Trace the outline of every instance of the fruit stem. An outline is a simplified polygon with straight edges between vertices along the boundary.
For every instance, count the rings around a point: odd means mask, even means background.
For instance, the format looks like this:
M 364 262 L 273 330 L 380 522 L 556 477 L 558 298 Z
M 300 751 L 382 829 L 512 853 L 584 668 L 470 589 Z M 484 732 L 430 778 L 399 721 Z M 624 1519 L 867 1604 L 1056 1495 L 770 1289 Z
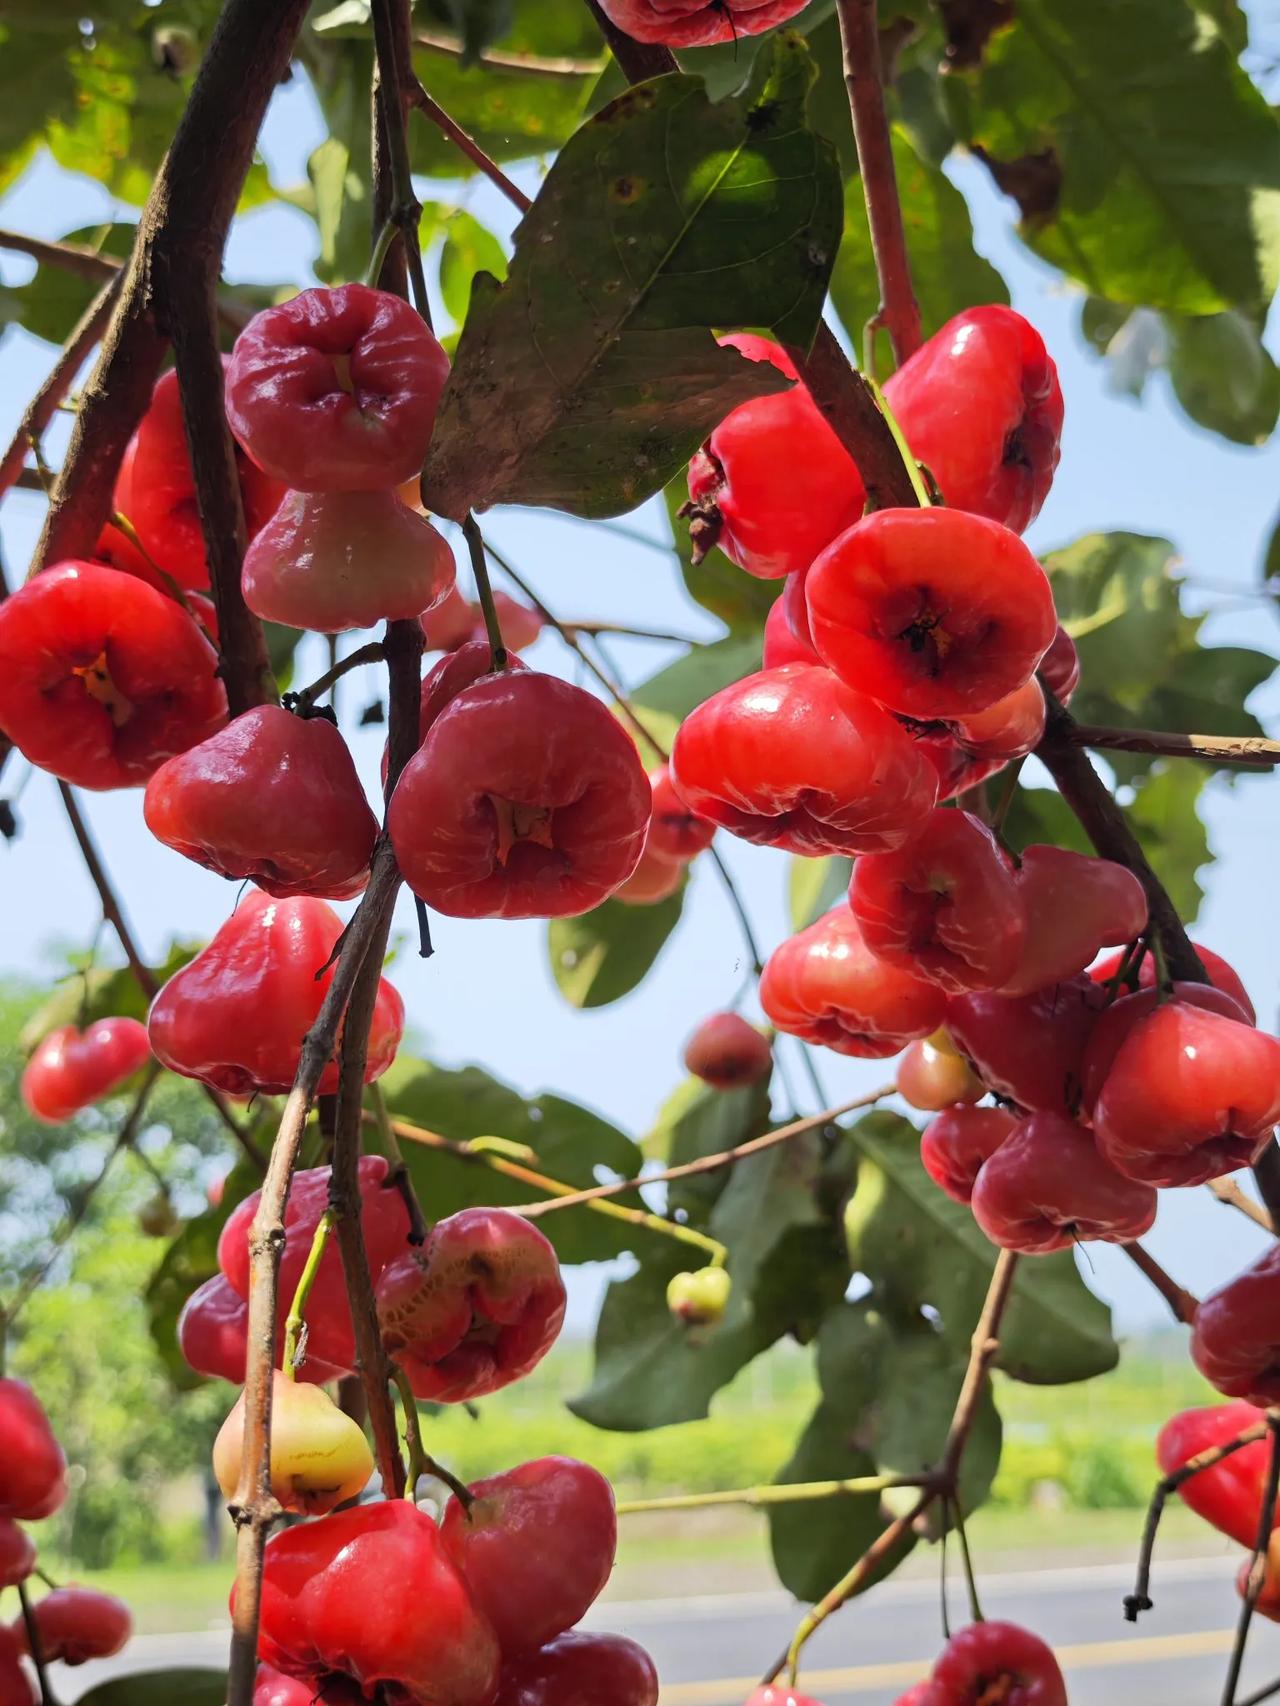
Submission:
M 865 375 L 867 382 L 884 417 L 899 453 L 920 507 L 927 508 L 933 506 L 933 497 L 907 441 L 902 429 L 888 402 L 883 389 L 873 377 Z
M 1175 1281 L 1141 1244 L 1135 1241 L 1120 1246 L 1134 1264 L 1147 1278 L 1168 1304 L 1175 1320 L 1184 1325 L 1192 1325 L 1199 1305 L 1197 1298 Z
M 372 288 L 377 288 L 390 250 L 400 230 L 400 226 L 394 218 L 388 218 L 382 224 L 377 236 L 368 268 L 365 275 L 365 282 Z
M 978 1623 L 984 1621 L 972 1556 L 969 1545 L 963 1510 L 958 1496 L 953 1494 L 943 1503 L 954 1519 L 954 1526 L 959 1542 L 963 1569 L 970 1608 L 971 1622 Z
M 391 1376 L 400 1396 L 405 1425 L 405 1439 L 409 1463 L 403 1498 L 415 1501 L 419 1481 L 426 1474 L 444 1483 L 468 1514 L 474 1502 L 474 1496 L 469 1487 L 425 1450 L 421 1432 L 421 1417 L 408 1375 L 402 1367 L 393 1361 L 390 1365 Z
M 283 1371 L 289 1379 L 296 1380 L 299 1365 L 305 1359 L 305 1310 L 335 1223 L 333 1209 L 327 1209 L 321 1216 L 316 1226 L 308 1256 L 297 1285 L 286 1322 L 283 1356 Z
M 25 1628 L 28 1650 L 37 1675 L 41 1706 L 59 1706 L 48 1677 L 42 1641 L 38 1625 L 35 1620 L 25 1582 L 19 1583 L 18 1590 L 21 1606 L 22 1620 Z
M 617 1509 L 618 1516 L 702 1509 L 736 1505 L 761 1508 L 784 1504 L 824 1500 L 831 1497 L 875 1494 L 899 1487 L 920 1487 L 924 1482 L 922 1477 L 902 1477 L 887 1474 L 808 1483 L 774 1484 L 697 1494 L 684 1494 L 618 1502 Z
M 419 240 L 419 228 L 422 210 L 414 189 L 405 122 L 407 101 L 410 93 L 409 74 L 400 57 L 401 38 L 408 39 L 408 10 L 401 0 L 371 0 L 377 73 L 376 99 L 387 148 L 390 203 L 386 210 L 386 221 L 400 229 L 414 304 L 429 328 L 432 321 Z
M 469 513 L 461 526 L 466 540 L 487 636 L 490 644 L 492 668 L 494 672 L 506 671 L 509 662 L 489 578 L 485 543 L 474 514 Z
M 386 657 L 386 648 L 381 641 L 371 641 L 361 646 L 336 662 L 309 686 L 284 696 L 284 701 L 289 708 L 293 708 L 289 701 L 295 701 L 300 708 L 308 709 L 341 678 L 357 668 L 383 661 Z

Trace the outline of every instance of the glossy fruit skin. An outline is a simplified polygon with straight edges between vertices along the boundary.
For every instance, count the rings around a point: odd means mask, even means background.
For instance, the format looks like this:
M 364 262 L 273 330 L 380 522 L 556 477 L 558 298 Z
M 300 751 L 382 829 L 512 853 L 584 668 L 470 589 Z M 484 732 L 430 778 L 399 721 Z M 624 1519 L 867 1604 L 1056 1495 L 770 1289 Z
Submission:
M 677 789 L 695 812 L 746 840 L 808 856 L 888 852 L 921 829 L 937 795 L 933 773 L 906 733 L 880 707 L 820 667 L 791 665 L 749 676 L 717 693 L 693 710 L 676 733 L 671 763 Z
M 757 1082 L 769 1075 L 773 1063 L 772 1050 L 768 1040 L 739 1014 L 727 1011 L 710 1015 L 698 1025 L 686 1044 L 682 1060 L 686 1070 L 717 1090 L 726 1091 Z
M 987 1621 L 962 1629 L 950 1639 L 936 1663 L 929 1682 L 938 1706 L 986 1706 L 986 1702 L 999 1701 L 1000 1706 L 1068 1706 L 1065 1682 L 1052 1650 L 1033 1633 L 1007 1622 Z M 1005 1693 L 996 1692 L 1004 1682 Z
M 1063 1115 L 1043 1112 L 1031 1115 L 1012 1131 L 980 1169 L 970 1198 L 974 1216 L 987 1237 L 999 1247 L 1031 1255 L 1070 1248 L 1078 1241 L 1128 1242 L 1143 1236 L 1154 1222 L 1158 1200 L 1154 1189 L 1119 1173 L 1099 1152 L 1087 1130 Z
M 332 289 L 312 289 L 254 316 L 236 342 L 226 374 L 226 408 L 233 434 L 258 466 L 296 490 L 329 492 L 385 489 L 405 483 L 421 470 L 449 367 L 448 356 L 412 306 L 392 294 L 355 283 Z
M 242 577 L 244 600 L 259 617 L 316 632 L 334 634 L 372 626 L 385 619 L 416 619 L 446 596 L 456 575 L 452 549 L 427 519 L 402 505 L 392 492 L 357 491 L 329 493 L 290 492 L 245 553 Z
M 70 783 L 99 791 L 141 785 L 166 758 L 207 738 L 227 720 L 226 693 L 216 674 L 218 657 L 186 610 L 133 576 L 89 562 L 66 561 L 33 577 L 0 606 L 0 729 L 33 764 Z
M 204 538 L 183 418 L 176 370 L 170 369 L 157 380 L 149 406 L 130 443 L 116 483 L 114 505 L 132 525 L 144 550 L 153 562 L 185 589 L 207 589 L 210 579 Z M 237 453 L 237 470 L 247 535 L 250 540 L 266 525 L 284 495 L 284 486 L 264 473 L 244 453 Z
M 732 1280 L 725 1268 L 708 1266 L 695 1271 L 676 1273 L 669 1282 L 666 1295 L 668 1309 L 671 1315 L 688 1327 L 712 1326 L 724 1318 L 732 1293 Z
M 33 1682 L 20 1662 L 20 1658 L 25 1648 L 25 1637 L 21 1638 L 12 1628 L 0 1624 L 0 1700 L 7 1706 L 37 1706 L 38 1697 Z
M 1256 1541 L 1261 1505 L 1267 1482 L 1269 1443 L 1265 1436 L 1185 1480 L 1178 1489 L 1180 1497 L 1195 1513 L 1240 1544 L 1251 1549 Z M 1197 1455 L 1225 1444 L 1248 1429 L 1264 1421 L 1264 1411 L 1240 1401 L 1182 1411 L 1166 1422 L 1156 1440 L 1156 1457 L 1161 1472 L 1168 1475 Z
M 643 906 L 655 905 L 675 894 L 684 880 L 684 867 L 653 857 L 646 844 L 639 861 L 630 876 L 615 890 L 612 898 L 624 904 Z
M 1238 1020 L 1176 998 L 1157 1007 L 1135 1024 L 1117 1050 L 1091 1115 L 1099 1147 L 1113 1164 L 1131 1176 L 1164 1186 L 1200 1184 L 1253 1162 L 1267 1144 L 1280 1112 L 1280 1042 Z
M 1248 1022 L 1254 1024 L 1257 1020 L 1256 1010 L 1239 976 L 1230 964 L 1212 950 L 1193 942 L 1192 945 L 1200 958 L 1212 986 L 1231 996 L 1241 1007 Z M 1123 949 L 1108 956 L 1090 969 L 1090 976 L 1099 983 L 1107 983 L 1117 975 L 1123 960 Z M 1153 988 L 1157 980 L 1157 969 L 1153 956 L 1146 954 L 1142 959 L 1135 975 L 1139 988 Z
M 994 522 L 956 509 L 880 509 L 840 536 L 816 559 L 805 582 L 813 644 L 828 665 L 850 684 L 900 714 L 923 720 L 961 718 L 985 711 L 1028 681 L 1054 637 L 1057 622 L 1050 585 L 1041 566 L 1016 534 Z
M 958 1104 L 940 1112 L 924 1130 L 921 1140 L 921 1161 L 930 1178 L 954 1201 L 969 1204 L 980 1169 L 1019 1125 L 1018 1117 L 1004 1108 Z
M 695 508 L 714 505 L 719 521 L 718 544 L 733 563 L 759 578 L 777 578 L 806 569 L 821 550 L 862 516 L 866 493 L 858 469 L 802 382 L 790 389 L 741 404 L 724 419 L 690 463 L 689 494 Z M 789 379 L 796 380 L 796 368 L 777 343 L 754 335 L 737 334 L 720 339 L 750 361 L 770 363 Z
M 130 1017 L 115 1017 L 95 1021 L 82 1032 L 73 1025 L 59 1027 L 42 1038 L 30 1057 L 21 1075 L 21 1097 L 29 1112 L 44 1123 L 58 1123 L 113 1092 L 152 1058 L 145 1026 Z
M 435 1522 L 406 1500 L 390 1500 L 352 1508 L 277 1534 L 267 1543 L 258 1656 L 282 1673 L 321 1685 L 337 1676 L 351 1679 L 370 1699 L 379 1687 L 386 1706 L 491 1706 L 500 1661 L 497 1640 L 446 1552 Z M 371 1595 L 378 1613 L 370 1616 Z
M 1055 365 L 1035 329 L 1011 308 L 997 304 L 970 308 L 948 322 L 914 354 L 890 380 L 885 392 L 916 458 L 927 465 L 950 508 L 982 515 L 1020 533 L 1037 517 L 1049 490 L 1059 460 L 1063 402 Z
M 460 1402 L 496 1391 L 533 1370 L 555 1341 L 563 1324 L 566 1296 L 554 1248 L 531 1223 L 501 1208 L 470 1208 L 436 1223 L 422 1248 L 395 1258 L 376 1283 L 379 1319 L 387 1352 L 405 1368 L 417 1397 L 442 1402 Z
M 16 1586 L 27 1579 L 31 1575 L 37 1560 L 37 1549 L 27 1532 L 10 1518 L 0 1516 L 0 1589 Z
M 470 1485 L 475 1499 L 468 1517 L 455 1497 L 448 1503 L 440 1530 L 444 1548 L 470 1589 L 472 1599 L 496 1632 L 504 1658 L 533 1652 L 579 1622 L 602 1591 L 612 1571 L 618 1539 L 613 1492 L 607 1480 L 590 1466 L 567 1457 L 544 1457 Z
M 994 774 L 1007 763 L 1034 750 L 1044 733 L 1046 714 L 1044 694 L 1035 676 L 983 712 L 950 722 L 910 725 L 917 739 L 939 775 L 939 799 L 950 799 Z
M 202 953 L 172 976 L 153 1001 L 147 1023 L 152 1049 L 163 1065 L 234 1096 L 287 1093 L 297 1071 L 302 1042 L 319 1011 L 334 973 L 332 965 L 319 976 L 344 926 L 326 902 L 303 896 L 280 900 L 256 890 L 248 893 Z M 365 1080 L 371 1083 L 391 1066 L 403 1032 L 404 1003 L 385 978 L 380 985 L 369 1043 Z M 337 1090 L 339 1071 L 336 1058 L 324 1070 L 317 1094 L 332 1094 Z M 253 1026 L 245 1025 L 245 1013 L 254 1014 Z
M 322 1258 L 311 1291 L 306 1312 L 308 1356 L 343 1368 L 354 1367 L 354 1336 L 339 1250 L 331 1237 Z M 361 1223 L 372 1279 L 376 1282 L 391 1261 L 407 1248 L 409 1222 L 400 1192 L 387 1185 L 389 1166 L 382 1156 L 363 1156 L 359 1163 L 358 1175 L 361 1203 Z M 323 1167 L 298 1171 L 294 1176 L 285 1215 L 285 1245 L 280 1268 L 279 1292 L 281 1300 L 292 1299 L 308 1257 L 315 1230 L 329 1203 L 330 1168 Z M 249 1233 L 262 1196 L 258 1190 L 238 1204 L 224 1225 L 218 1244 L 219 1267 L 233 1290 L 247 1300 L 250 1288 Z
M 456 583 L 434 608 L 420 617 L 426 649 L 450 652 L 466 643 L 473 636 L 475 619 L 474 607 L 463 595 Z
M 267 1665 L 259 1665 L 253 1697 L 253 1706 L 366 1706 L 366 1696 L 357 1685 L 346 1679 L 334 1679 L 319 1687 L 314 1683 L 286 1676 Z
M 458 695 L 482 679 L 493 674 L 491 649 L 487 640 L 466 642 L 447 652 L 424 675 L 420 688 L 419 745 L 423 742 L 437 719 Z M 385 789 L 388 771 L 389 748 L 384 746 L 381 765 L 382 781 Z M 508 656 L 508 671 L 518 671 L 526 667 L 517 657 Z
M 360 1494 L 374 1471 L 374 1459 L 362 1429 L 341 1411 L 321 1386 L 299 1384 L 277 1370 L 272 1376 L 271 1493 L 285 1512 L 318 1517 Z M 214 1473 L 226 1500 L 234 1500 L 240 1478 L 244 1436 L 245 1396 L 242 1392 L 215 1439 L 212 1457 Z
M 847 907 L 838 907 L 784 943 L 770 956 L 759 984 L 759 998 L 764 1012 L 777 1029 L 857 1058 L 889 1058 L 915 1039 L 931 1034 L 942 1021 L 945 1003 L 940 989 L 875 957 L 864 942 L 859 925 Z
M 572 1631 L 560 1636 L 537 1653 L 515 1659 L 503 1665 L 495 1706 L 606 1706 L 657 1706 L 659 1684 L 656 1670 L 647 1653 L 633 1641 L 621 1636 Z
M 32 1610 L 45 1660 L 73 1666 L 114 1655 L 124 1647 L 132 1632 L 132 1616 L 127 1606 L 114 1596 L 72 1585 L 57 1588 L 34 1603 Z M 27 1651 L 24 1625 L 20 1623 L 15 1629 L 23 1651 Z
M 774 1684 L 761 1687 L 754 1691 L 747 1701 L 745 1706 L 823 1706 L 815 1698 L 782 1684 Z
M 1190 1343 L 1191 1356 L 1203 1375 L 1224 1395 L 1264 1407 L 1280 1402 L 1280 1247 L 1268 1250 L 1257 1261 L 1203 1299 L 1196 1312 Z
M 182 1357 L 196 1373 L 241 1385 L 245 1379 L 248 1333 L 248 1302 L 233 1289 L 221 1272 L 199 1286 L 186 1301 L 177 1321 L 176 1337 Z M 298 1381 L 319 1384 L 338 1378 L 349 1370 L 329 1364 L 311 1354 L 309 1345 L 305 1359 L 296 1372 Z M 277 1321 L 276 1363 L 283 1354 L 283 1329 L 289 1306 L 282 1292 Z
M 765 671 L 794 663 L 811 665 L 820 664 L 821 660 L 811 645 L 794 634 L 786 614 L 786 594 L 777 599 L 771 607 L 764 624 L 762 666 Z
M 301 718 L 275 704 L 246 711 L 199 746 L 166 762 L 148 781 L 142 807 L 147 826 L 157 839 L 202 866 L 232 880 L 252 879 L 268 894 L 282 898 L 299 895 L 342 900 L 355 898 L 365 887 L 379 826 L 366 800 L 349 751 L 338 729 L 323 716 Z
M 868 948 L 880 958 L 937 985 L 949 994 L 1000 987 L 1017 965 L 1023 949 L 1024 920 L 1011 866 L 991 831 L 973 814 L 951 808 L 938 808 L 903 849 L 877 857 L 856 860 L 848 898 Z
M 1064 705 L 1069 703 L 1079 684 L 1081 672 L 1080 658 L 1072 637 L 1060 624 L 1049 648 L 1042 658 L 1039 667 L 1039 674 L 1045 684 Z
M 684 866 L 713 843 L 717 825 L 699 816 L 689 808 L 677 787 L 669 764 L 664 763 L 648 773 L 652 798 L 650 822 L 646 838 L 646 852 L 656 859 Z
M 946 1026 L 958 1048 L 973 1064 L 990 1090 L 1029 1111 L 1074 1112 L 1080 1103 L 1084 1053 L 1106 995 L 1084 975 L 1021 997 L 1006 997 L 996 993 L 978 992 L 953 998 L 947 1003 Z
M 1121 1048 L 1139 1022 L 1151 1014 L 1162 1002 L 1155 988 L 1149 987 L 1112 1000 L 1101 1013 L 1091 1033 L 1082 1064 L 1082 1104 L 1086 1117 L 1091 1118 L 1100 1093 Z M 1232 996 L 1210 985 L 1177 981 L 1170 986 L 1169 995 L 1178 1002 L 1232 1019 L 1244 1022 L 1243 1010 Z
M 910 1043 L 900 1059 L 895 1078 L 897 1091 L 909 1105 L 921 1111 L 940 1112 L 957 1104 L 970 1104 L 978 1101 L 985 1093 L 985 1087 L 962 1057 L 946 1049 L 939 1048 L 927 1037 Z
M 617 720 L 590 694 L 556 678 L 524 670 L 485 678 L 457 696 L 439 717 L 401 776 L 388 808 L 388 828 L 402 873 L 414 893 L 439 912 L 458 917 L 562 917 L 585 913 L 617 891 L 639 862 L 650 814 L 651 790 L 635 747 Z
M 1038 845 L 1025 848 L 1014 880 L 1026 925 L 1024 945 L 1017 969 L 1001 988 L 1006 995 L 1025 995 L 1084 971 L 1102 947 L 1132 941 L 1146 928 L 1149 907 L 1143 885 L 1131 871 L 1113 861 L 1085 856 L 1056 846 Z
M 31 1388 L 19 1380 L 0 1376 L 0 1517 L 37 1521 L 59 1509 L 65 1497 L 65 1459 L 51 1429 L 46 1414 Z

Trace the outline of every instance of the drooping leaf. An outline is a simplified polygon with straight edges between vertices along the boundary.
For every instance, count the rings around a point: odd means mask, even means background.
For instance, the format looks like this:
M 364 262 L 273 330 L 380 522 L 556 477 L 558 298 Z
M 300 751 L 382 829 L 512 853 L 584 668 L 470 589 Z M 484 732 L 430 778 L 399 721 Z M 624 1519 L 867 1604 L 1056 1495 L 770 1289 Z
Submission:
M 163 1671 L 151 1671 L 115 1678 L 95 1686 L 80 1697 L 81 1706 L 221 1706 L 226 1699 L 227 1677 L 226 1672 L 203 1669 L 176 1669 Z
M 614 898 L 578 917 L 551 920 L 548 931 L 548 949 L 553 976 L 562 995 L 575 1007 L 590 1009 L 606 1005 L 634 991 L 652 967 L 680 919 L 688 880 L 684 877 L 675 893 L 653 905 L 633 905 Z
M 789 862 L 788 885 L 789 912 L 793 929 L 798 932 L 814 922 L 839 901 L 848 889 L 852 874 L 853 860 L 838 856 L 816 859 L 793 856 Z
M 668 752 L 680 723 L 694 708 L 724 688 L 760 667 L 760 640 L 758 634 L 748 631 L 732 634 L 709 645 L 696 647 L 633 689 L 628 696 L 644 725 Z
M 1170 331 L 1169 373 L 1176 398 L 1193 421 L 1235 442 L 1254 445 L 1264 443 L 1274 430 L 1280 408 L 1280 371 L 1262 342 L 1257 326 L 1245 315 L 1235 311 L 1198 318 L 1165 318 Z
M 440 256 L 440 286 L 446 309 L 459 327 L 465 322 L 474 276 L 482 270 L 501 280 L 506 277 L 506 256 L 499 239 L 466 210 L 457 209 L 450 212 L 444 222 L 444 241 Z
M 713 425 L 736 404 L 786 384 L 713 339 L 713 326 L 764 325 L 786 341 L 807 344 L 815 330 L 839 236 L 839 180 L 830 148 L 803 126 L 811 68 L 799 37 L 778 37 L 746 96 L 711 106 L 699 81 L 675 74 L 628 91 L 583 126 L 559 153 L 534 206 L 518 228 L 509 282 L 504 287 L 479 274 L 423 478 L 428 507 L 455 518 L 497 502 L 537 504 L 598 518 L 630 510 L 669 482 Z

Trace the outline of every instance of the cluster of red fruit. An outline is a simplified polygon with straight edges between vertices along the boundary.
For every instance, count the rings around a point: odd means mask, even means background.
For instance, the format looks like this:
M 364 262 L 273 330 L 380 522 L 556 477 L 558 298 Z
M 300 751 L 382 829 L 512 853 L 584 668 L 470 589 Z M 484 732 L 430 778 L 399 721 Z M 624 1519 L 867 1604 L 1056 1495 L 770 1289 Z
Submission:
M 25 1383 L 0 1376 L 0 1591 L 26 1584 L 37 1571 L 37 1548 L 21 1523 L 45 1519 L 55 1513 L 66 1499 L 65 1459 L 38 1398 Z M 74 1586 L 56 1587 L 30 1605 L 31 1622 L 41 1659 L 75 1665 L 116 1654 L 128 1640 L 133 1622 L 127 1607 L 113 1596 Z M 32 1638 L 24 1616 L 8 1625 L 0 1623 L 0 1699 L 4 1706 L 37 1706 L 37 1690 L 22 1661 L 31 1654 Z

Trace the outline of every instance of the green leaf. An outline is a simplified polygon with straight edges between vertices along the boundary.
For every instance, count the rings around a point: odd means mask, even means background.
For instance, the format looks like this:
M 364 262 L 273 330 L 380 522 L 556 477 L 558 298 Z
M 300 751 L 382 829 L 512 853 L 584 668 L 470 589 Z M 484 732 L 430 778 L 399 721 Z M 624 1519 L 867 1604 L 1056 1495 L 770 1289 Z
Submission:
M 1170 377 L 1176 398 L 1193 421 L 1238 443 L 1254 445 L 1264 443 L 1274 430 L 1280 408 L 1280 371 L 1262 343 L 1258 328 L 1247 316 L 1235 311 L 1201 318 L 1167 320 L 1171 338 L 1168 361 Z
M 1194 923 L 1204 893 L 1196 879 L 1197 872 L 1212 861 L 1212 853 L 1196 805 L 1207 781 L 1205 770 L 1176 760 L 1156 766 L 1136 787 L 1135 797 L 1127 809 L 1128 817 L 1157 874 L 1185 923 Z
M 872 1279 L 875 1297 L 898 1319 L 912 1320 L 926 1304 L 939 1312 L 941 1333 L 959 1354 L 965 1354 L 985 1296 L 997 1253 L 978 1228 L 967 1206 L 953 1202 L 929 1178 L 919 1160 L 919 1134 L 907 1120 L 881 1111 L 861 1119 L 848 1133 L 861 1158 L 857 1187 L 845 1214 L 851 1264 Z M 1088 1379 L 1115 1366 L 1119 1354 L 1110 1331 L 1110 1311 L 1082 1284 L 1070 1252 L 1022 1262 L 1002 1330 L 998 1365 L 1015 1378 L 1037 1384 L 1057 1384 Z
M 812 71 L 802 39 L 778 37 L 746 97 L 711 106 L 699 81 L 676 74 L 627 91 L 581 128 L 559 153 L 535 203 L 518 228 L 508 285 L 479 274 L 423 478 L 427 506 L 454 519 L 501 501 L 542 505 L 597 519 L 631 509 L 668 483 L 716 423 L 738 403 L 786 385 L 711 337 L 713 326 L 762 325 L 787 342 L 807 344 L 815 331 L 840 234 L 839 180 L 831 148 L 804 127 L 804 103 Z
M 440 257 L 440 286 L 446 309 L 460 327 L 466 318 L 474 276 L 482 270 L 500 279 L 505 278 L 507 269 L 505 252 L 497 237 L 483 226 L 470 213 L 455 209 L 444 222 L 445 238 Z
M 641 721 L 668 751 L 681 721 L 697 706 L 717 692 L 761 667 L 760 637 L 754 632 L 735 633 L 705 646 L 697 646 L 632 690 L 628 696 Z
M 369 95 L 373 66 L 373 49 L 367 33 L 353 39 L 322 42 L 308 56 L 308 68 L 330 133 L 308 160 L 308 176 L 313 189 L 320 250 L 315 272 L 328 284 L 364 278 L 373 242 Z
M 832 907 L 847 891 L 852 876 L 853 860 L 844 857 L 812 858 L 794 856 L 789 860 L 788 891 L 789 913 L 793 929 L 798 932 L 814 922 Z
M 84 278 L 65 269 L 41 264 L 26 284 L 0 291 L 0 323 L 17 323 L 34 336 L 57 345 L 63 344 L 104 281 Z M 130 253 L 137 227 L 129 222 L 74 229 L 58 239 L 122 260 Z
M 494 1136 L 533 1150 L 533 1158 L 519 1164 L 579 1189 L 600 1182 L 599 1168 L 612 1175 L 634 1177 L 641 1167 L 641 1150 L 615 1127 L 586 1108 L 551 1093 L 528 1099 L 476 1066 L 450 1071 L 402 1055 L 381 1082 L 392 1114 L 458 1141 Z M 425 1211 L 434 1220 L 476 1204 L 504 1205 L 537 1201 L 553 1194 L 494 1170 L 480 1159 L 466 1158 L 405 1139 L 401 1145 Z M 606 1260 L 628 1250 L 642 1250 L 668 1243 L 661 1235 L 583 1206 L 545 1217 L 539 1224 L 566 1263 Z
M 181 1669 L 164 1671 L 151 1671 L 113 1679 L 94 1687 L 80 1697 L 81 1706 L 221 1706 L 226 1697 L 227 1677 L 225 1671 Z
M 688 877 L 683 877 L 676 892 L 653 905 L 635 905 L 612 899 L 581 916 L 551 920 L 548 931 L 548 949 L 553 976 L 562 995 L 575 1007 L 590 1009 L 606 1005 L 633 991 L 647 975 L 680 919 Z
M 130 968 L 126 966 L 117 969 L 95 968 L 76 974 L 56 985 L 49 998 L 34 1011 L 24 1025 L 18 1039 L 19 1048 L 28 1054 L 51 1030 L 67 1024 L 84 1026 L 107 1017 L 130 1017 L 144 1022 L 149 1008 L 149 999 Z M 162 984 L 197 954 L 199 945 L 174 942 L 170 947 L 163 961 L 152 969 L 158 982 Z
M 654 1126 L 641 1143 L 646 1156 L 676 1167 L 727 1152 L 762 1135 L 770 1126 L 770 1096 L 768 1079 L 725 1092 L 714 1090 L 692 1075 L 681 1082 L 660 1109 Z M 730 1176 L 726 1168 L 673 1181 L 668 1188 L 668 1212 L 685 1215 L 693 1225 L 704 1227 Z
M 673 546 L 687 590 L 694 600 L 727 624 L 732 631 L 749 630 L 761 636 L 765 618 L 780 592 L 781 584 L 745 573 L 718 550 L 712 550 L 696 567 L 692 562 L 688 523 L 678 513 L 689 497 L 686 473 L 682 471 L 665 487 L 664 498 Z
M 870 1492 L 767 1507 L 771 1551 L 778 1577 L 787 1590 L 801 1600 L 814 1602 L 840 1580 L 887 1526 L 881 1515 L 881 1496 Z M 778 1484 L 793 1484 L 874 1476 L 879 1472 L 873 1454 L 861 1443 L 857 1417 L 822 1401 L 803 1430 L 791 1456 L 774 1478 Z M 892 1562 L 904 1558 L 914 1545 L 914 1535 L 905 1541 Z
M 468 61 L 501 38 L 512 26 L 513 0 L 427 0 L 428 13 L 452 28 L 461 39 L 465 57 Z
M 894 128 L 892 146 L 916 296 L 920 306 L 924 332 L 927 337 L 958 312 L 972 305 L 1008 301 L 1008 291 L 998 271 L 974 250 L 972 226 L 966 202 L 940 169 L 919 156 L 903 130 Z M 877 313 L 880 293 L 861 179 L 856 176 L 845 182 L 845 233 L 830 286 L 834 306 L 855 348 L 860 348 L 864 325 Z
M 1032 249 L 1099 296 L 1189 314 L 1207 314 L 1231 307 L 1262 307 L 1276 288 L 1280 258 L 1280 129 L 1263 96 L 1238 63 L 1233 47 L 1179 0 L 1019 0 L 1008 27 L 994 31 L 977 67 L 953 70 L 944 83 L 958 129 L 969 146 L 981 151 L 998 183 L 1019 200 L 1022 235 Z

